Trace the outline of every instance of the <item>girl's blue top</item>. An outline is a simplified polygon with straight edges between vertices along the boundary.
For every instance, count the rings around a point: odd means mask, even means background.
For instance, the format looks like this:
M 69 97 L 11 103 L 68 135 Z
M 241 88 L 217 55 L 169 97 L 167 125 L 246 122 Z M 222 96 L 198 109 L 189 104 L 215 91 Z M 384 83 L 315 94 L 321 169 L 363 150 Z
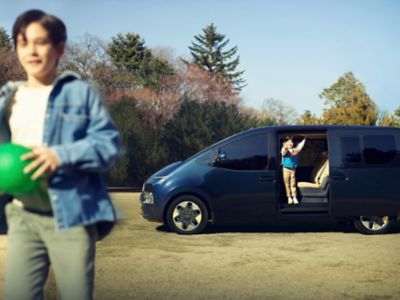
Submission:
M 283 155 L 283 159 L 282 163 L 283 167 L 286 167 L 292 169 L 296 168 L 298 164 L 299 156 L 297 155 L 294 156 L 289 153 L 287 153 L 284 157 Z

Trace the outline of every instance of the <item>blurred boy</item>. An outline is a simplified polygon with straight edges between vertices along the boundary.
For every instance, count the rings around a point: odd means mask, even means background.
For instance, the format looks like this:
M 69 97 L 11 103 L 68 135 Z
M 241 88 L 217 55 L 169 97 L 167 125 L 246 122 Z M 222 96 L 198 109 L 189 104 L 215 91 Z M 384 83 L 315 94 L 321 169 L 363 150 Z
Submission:
M 43 299 L 43 288 L 47 277 L 50 264 L 53 268 L 59 292 L 62 299 L 93 299 L 95 247 L 96 238 L 103 236 L 110 231 L 115 219 L 115 214 L 100 173 L 109 169 L 114 163 L 119 151 L 119 135 L 103 104 L 98 95 L 89 85 L 81 80 L 74 73 L 67 73 L 57 76 L 56 69 L 64 50 L 67 35 L 64 23 L 56 17 L 39 10 L 30 10 L 20 15 L 15 21 L 12 34 L 19 62 L 25 71 L 27 79 L 25 82 L 9 82 L 0 90 L 0 142 L 10 141 L 32 148 L 32 152 L 24 155 L 21 159 L 34 159 L 23 171 L 27 173 L 33 172 L 32 179 L 42 178 L 47 180 L 48 190 L 43 200 L 48 204 L 38 209 L 29 202 L 29 197 L 19 197 L 6 206 L 6 213 L 8 225 L 8 249 L 5 282 L 5 299 Z

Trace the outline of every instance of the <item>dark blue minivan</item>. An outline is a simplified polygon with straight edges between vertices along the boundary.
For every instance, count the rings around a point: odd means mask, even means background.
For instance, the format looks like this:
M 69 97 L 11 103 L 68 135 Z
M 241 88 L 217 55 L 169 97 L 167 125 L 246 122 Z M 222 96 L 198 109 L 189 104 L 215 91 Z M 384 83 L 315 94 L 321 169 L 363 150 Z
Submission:
M 192 234 L 202 232 L 209 222 L 218 223 L 259 223 L 276 218 L 283 218 L 323 216 L 336 218 L 341 221 L 352 222 L 361 233 L 374 234 L 387 232 L 400 215 L 400 128 L 386 127 L 342 126 L 277 126 L 251 129 L 229 137 L 203 150 L 184 161 L 174 163 L 158 171 L 145 182 L 140 198 L 142 214 L 145 219 L 166 224 L 172 230 L 180 234 Z M 297 189 L 300 203 L 296 205 L 287 204 L 283 180 L 280 151 L 285 136 L 292 136 L 296 143 L 306 137 L 306 143 L 301 152 L 296 173 Z

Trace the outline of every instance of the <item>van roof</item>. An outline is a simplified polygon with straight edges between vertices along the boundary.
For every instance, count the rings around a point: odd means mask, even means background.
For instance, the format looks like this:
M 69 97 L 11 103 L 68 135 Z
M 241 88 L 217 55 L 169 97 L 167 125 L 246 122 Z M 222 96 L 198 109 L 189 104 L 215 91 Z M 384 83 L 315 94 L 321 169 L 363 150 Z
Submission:
M 221 144 L 226 141 L 239 136 L 248 134 L 250 132 L 254 132 L 254 133 L 258 132 L 267 131 L 278 131 L 282 132 L 289 131 L 301 131 L 305 132 L 310 131 L 317 131 L 340 130 L 340 129 L 353 130 L 367 129 L 376 130 L 381 130 L 386 129 L 395 130 L 399 130 L 400 134 L 400 128 L 395 127 L 377 126 L 367 126 L 345 125 L 287 125 L 279 126 L 275 125 L 273 126 L 268 126 L 253 128 L 243 131 L 237 133 L 227 137 L 221 140 L 210 146 L 210 147 L 219 144 Z
M 254 132 L 254 133 L 258 132 L 273 131 L 282 131 L 280 132 L 289 131 L 323 131 L 341 129 L 355 130 L 362 129 L 383 130 L 381 129 L 399 130 L 400 134 L 400 128 L 395 127 L 373 126 L 359 126 L 351 125 L 353 126 L 339 125 L 286 125 L 282 126 L 268 126 L 253 128 L 243 131 L 237 133 L 227 137 L 207 147 L 195 154 L 186 159 L 185 162 L 203 153 L 209 149 L 213 148 L 226 142 L 227 141 L 242 135 L 246 135 L 250 132 Z
M 344 129 L 348 130 L 369 129 L 376 130 L 389 129 L 393 129 L 400 130 L 400 128 L 395 127 L 377 126 L 366 126 L 346 125 L 285 125 L 281 126 L 268 126 L 249 129 L 248 131 L 252 130 L 257 131 L 271 130 L 280 131 L 294 131 L 292 130 L 301 131 L 318 131 L 318 130 L 322 131 L 326 131 L 330 129 Z

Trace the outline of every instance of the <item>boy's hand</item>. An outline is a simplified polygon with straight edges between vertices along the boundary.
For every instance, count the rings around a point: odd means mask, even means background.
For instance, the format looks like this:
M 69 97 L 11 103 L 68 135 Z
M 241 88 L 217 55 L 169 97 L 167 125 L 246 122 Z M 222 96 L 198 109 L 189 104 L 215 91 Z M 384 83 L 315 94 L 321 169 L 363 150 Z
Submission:
M 46 172 L 49 177 L 60 165 L 59 159 L 53 149 L 45 147 L 35 146 L 32 148 L 32 152 L 27 153 L 21 156 L 22 160 L 34 159 L 28 166 L 24 168 L 24 173 L 29 173 L 33 170 L 37 168 L 37 169 L 32 176 L 32 181 L 38 178 Z

